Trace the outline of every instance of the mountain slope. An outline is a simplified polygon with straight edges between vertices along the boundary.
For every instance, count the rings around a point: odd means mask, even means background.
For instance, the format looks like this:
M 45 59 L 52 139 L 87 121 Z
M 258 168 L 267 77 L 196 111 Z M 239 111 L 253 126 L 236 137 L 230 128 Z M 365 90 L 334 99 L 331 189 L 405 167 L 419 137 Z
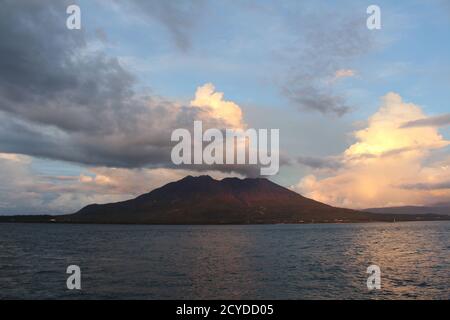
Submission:
M 238 224 L 324 222 L 352 222 L 406 220 L 421 220 L 421 217 L 402 216 L 396 217 L 391 215 L 375 214 L 334 207 L 306 198 L 290 190 L 280 186 L 266 179 L 249 179 L 227 178 L 219 181 L 207 176 L 194 177 L 189 176 L 179 181 L 171 183 L 129 201 L 100 205 L 89 205 L 73 215 L 55 217 L 57 222 L 102 223 L 136 223 L 159 224 Z

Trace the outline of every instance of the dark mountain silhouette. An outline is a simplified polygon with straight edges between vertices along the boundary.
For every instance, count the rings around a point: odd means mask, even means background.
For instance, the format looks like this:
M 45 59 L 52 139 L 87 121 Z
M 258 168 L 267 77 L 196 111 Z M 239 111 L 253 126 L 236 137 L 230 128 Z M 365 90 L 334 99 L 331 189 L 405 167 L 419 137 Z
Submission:
M 0 218 L 0 221 L 26 221 L 33 218 L 32 222 L 94 223 L 168 224 L 253 224 L 350 222 L 426 220 L 438 220 L 446 218 L 438 215 L 399 215 L 377 214 L 333 207 L 304 197 L 288 189 L 262 178 L 250 179 L 227 178 L 219 181 L 207 176 L 194 177 L 188 176 L 181 180 L 169 184 L 131 200 L 101 205 L 97 204 L 90 205 L 71 215 L 55 216 L 42 216 L 41 220 L 35 217 L 18 217 Z

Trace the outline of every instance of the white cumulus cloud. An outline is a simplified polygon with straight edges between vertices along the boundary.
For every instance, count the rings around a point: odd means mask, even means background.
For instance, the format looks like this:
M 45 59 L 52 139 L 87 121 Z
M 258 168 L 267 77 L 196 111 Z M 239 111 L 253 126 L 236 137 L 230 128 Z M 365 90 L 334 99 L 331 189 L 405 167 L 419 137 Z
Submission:
M 435 127 L 401 127 L 406 122 L 421 119 L 425 117 L 420 107 L 414 104 L 405 102 L 397 93 L 390 93 L 383 97 L 381 106 L 378 111 L 369 118 L 367 127 L 354 133 L 356 142 L 349 147 L 340 156 L 341 165 L 332 173 L 324 176 L 318 171 L 303 178 L 294 188 L 304 194 L 317 200 L 335 205 L 356 208 L 379 207 L 384 206 L 429 204 L 448 200 L 450 196 L 450 188 L 443 188 L 450 180 L 449 159 L 429 164 L 429 155 L 434 150 L 443 148 L 449 145 L 449 141 L 445 140 Z M 424 189 L 424 185 L 430 186 Z

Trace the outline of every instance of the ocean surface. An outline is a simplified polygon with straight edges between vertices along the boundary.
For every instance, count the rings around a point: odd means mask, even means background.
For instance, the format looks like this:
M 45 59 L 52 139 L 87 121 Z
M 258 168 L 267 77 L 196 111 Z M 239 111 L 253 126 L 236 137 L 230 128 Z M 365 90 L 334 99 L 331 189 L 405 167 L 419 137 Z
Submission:
M 403 223 L 280 225 L 218 226 L 155 226 L 133 225 L 70 225 L 48 224 L 0 224 L 0 299 L 450 299 L 450 222 L 409 222 Z M 66 286 L 68 265 L 78 265 L 81 269 L 81 290 L 69 291 Z M 381 289 L 369 291 L 367 287 L 367 266 L 377 264 L 381 270 Z

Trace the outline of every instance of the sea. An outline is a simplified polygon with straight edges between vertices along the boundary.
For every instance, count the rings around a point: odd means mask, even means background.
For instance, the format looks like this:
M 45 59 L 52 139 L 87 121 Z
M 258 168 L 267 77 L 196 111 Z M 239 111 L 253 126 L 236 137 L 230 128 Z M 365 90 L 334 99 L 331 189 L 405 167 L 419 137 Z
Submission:
M 87 225 L 65 224 L 0 224 L 0 299 L 142 299 L 146 300 L 165 299 L 423 299 L 450 299 L 450 222 L 399 222 L 393 223 L 339 224 L 171 226 L 165 225 Z M 67 280 L 73 273 L 66 273 L 70 265 L 79 266 L 81 289 L 68 289 Z M 368 267 L 378 265 L 380 286 L 376 288 L 368 278 L 374 275 L 368 272 Z

